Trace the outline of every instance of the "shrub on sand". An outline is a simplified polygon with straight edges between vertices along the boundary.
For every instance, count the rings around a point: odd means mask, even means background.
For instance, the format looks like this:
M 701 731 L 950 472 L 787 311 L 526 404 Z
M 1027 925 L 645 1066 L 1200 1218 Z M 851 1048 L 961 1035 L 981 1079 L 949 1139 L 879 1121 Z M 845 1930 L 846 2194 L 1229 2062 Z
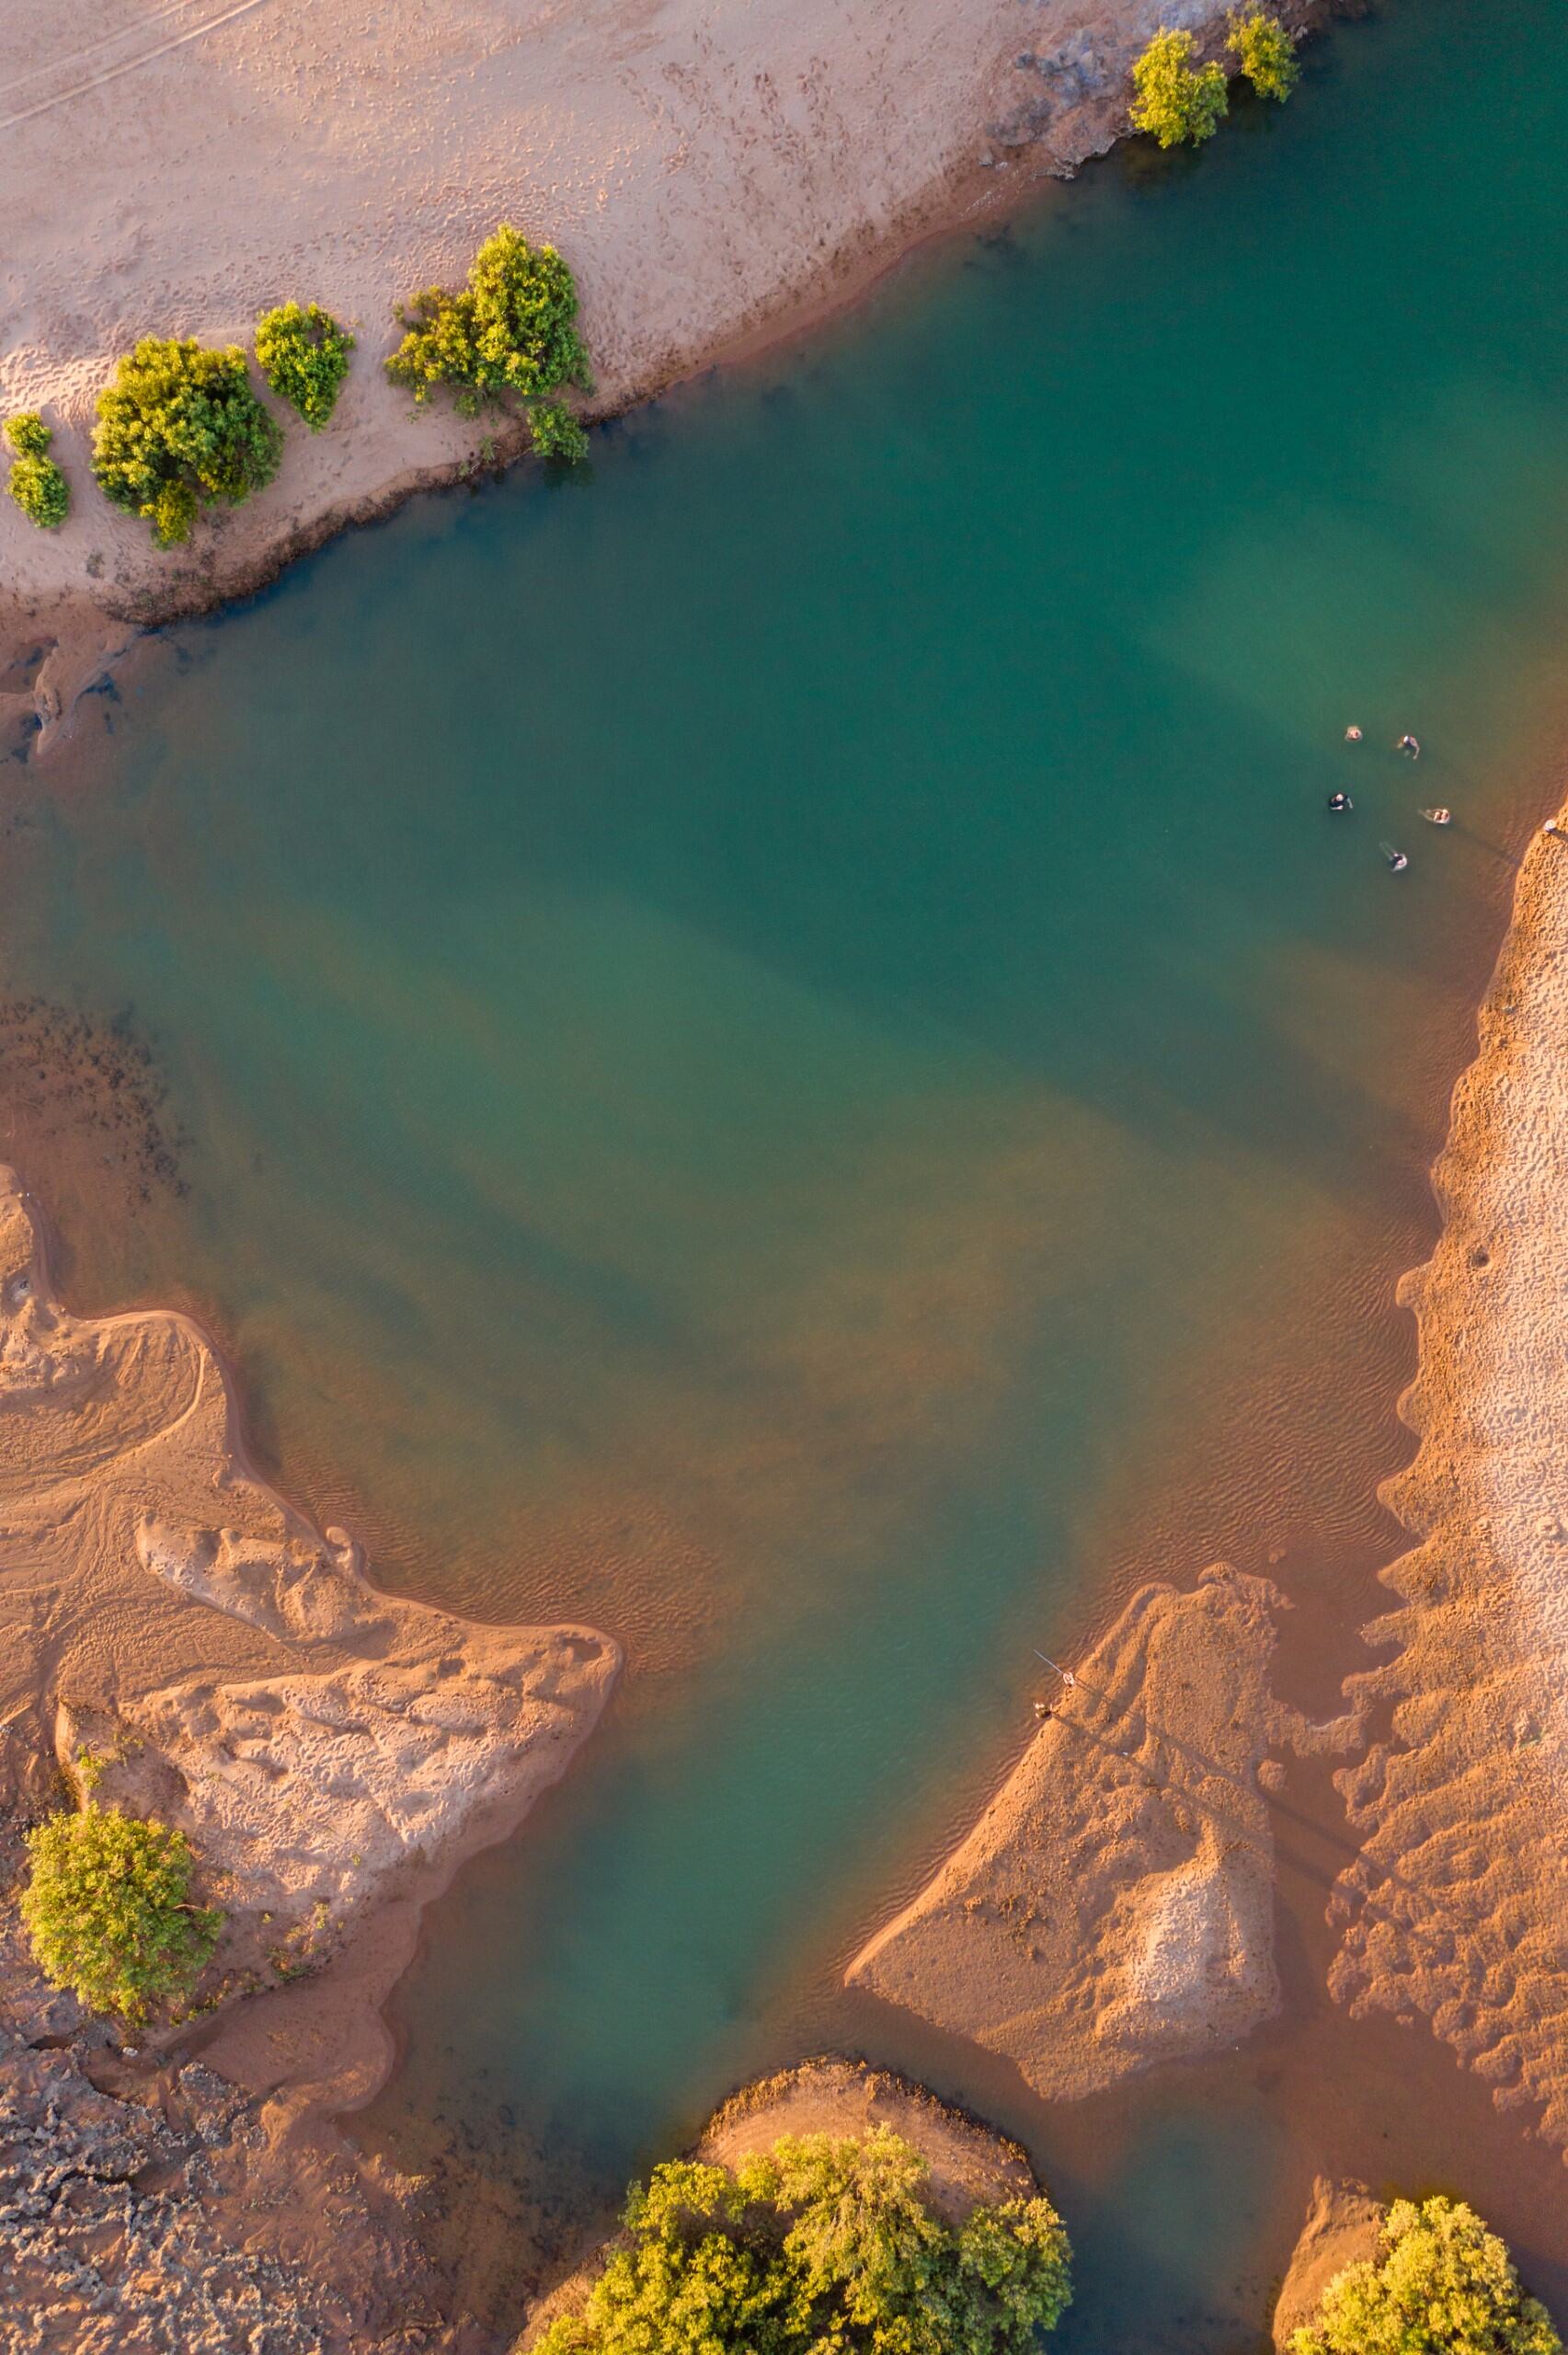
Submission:
M 245 352 L 237 347 L 206 348 L 196 341 L 145 337 L 120 362 L 114 378 L 99 396 L 93 449 L 94 474 L 109 500 L 150 521 L 160 546 L 183 542 L 200 507 L 210 501 L 241 502 L 271 481 L 279 465 L 282 436 L 251 385 Z
M 80 1813 L 59 1813 L 27 1834 L 31 1871 L 19 1908 L 37 1961 L 52 1986 L 71 1990 L 87 2008 L 139 2025 L 157 2004 L 183 2002 L 212 1950 L 224 1916 L 189 1901 L 195 1858 L 183 1832 L 163 1824 L 88 1805 Z
M 48 456 L 53 433 L 37 412 L 23 412 L 7 419 L 3 430 L 6 442 L 16 454 L 6 485 L 11 499 L 34 524 L 42 529 L 56 529 L 66 518 L 70 503 L 69 487 L 61 467 Z
M 529 413 L 533 450 L 541 458 L 568 465 L 578 464 L 588 454 L 588 436 L 579 419 L 563 404 L 554 401 L 534 402 Z
M 270 391 L 292 406 L 313 433 L 328 422 L 348 372 L 355 339 L 331 315 L 313 302 L 306 309 L 294 301 L 263 314 L 257 323 L 256 358 Z
M 1070 2302 L 1070 2249 L 1059 2218 L 1045 2198 L 977 2208 L 956 2229 L 934 2216 L 922 2195 L 928 2163 L 907 2142 L 883 2127 L 864 2138 L 787 2137 L 734 2169 L 678 2161 L 657 2168 L 647 2188 L 634 2187 L 624 2215 L 630 2244 L 613 2250 L 580 2315 L 555 2321 L 540 2342 L 540 2355 L 1030 2355 Z
M 1295 41 L 1278 17 L 1266 11 L 1257 0 L 1251 0 L 1251 5 L 1231 14 L 1227 49 L 1237 58 L 1242 74 L 1261 96 L 1283 102 L 1289 95 L 1299 75 Z
M 460 414 L 475 417 L 484 406 L 514 396 L 527 408 L 537 442 L 541 440 L 540 410 L 554 406 L 547 397 L 567 385 L 592 389 L 588 359 L 577 328 L 578 295 L 571 270 L 552 246 L 532 247 L 514 227 L 505 224 L 478 249 L 465 286 L 456 290 L 426 288 L 397 311 L 404 339 L 385 364 L 390 380 L 411 390 L 417 402 L 426 402 L 441 385 L 452 386 Z M 555 443 L 552 455 L 581 454 L 561 423 L 544 423 L 542 434 Z
M 1436 2196 L 1423 2202 L 1395 2201 L 1383 2218 L 1379 2257 L 1353 2264 L 1329 2283 L 1316 2324 L 1298 2329 L 1290 2339 L 1291 2355 L 1562 2355 L 1562 2343 L 1543 2306 L 1524 2293 L 1505 2245 L 1467 2205 Z
M 1133 66 L 1134 99 L 1129 115 L 1134 130 L 1153 135 L 1162 149 L 1185 144 L 1198 144 L 1211 137 L 1228 110 L 1226 75 L 1217 62 L 1196 67 L 1196 42 L 1191 31 L 1162 29 L 1154 35 Z

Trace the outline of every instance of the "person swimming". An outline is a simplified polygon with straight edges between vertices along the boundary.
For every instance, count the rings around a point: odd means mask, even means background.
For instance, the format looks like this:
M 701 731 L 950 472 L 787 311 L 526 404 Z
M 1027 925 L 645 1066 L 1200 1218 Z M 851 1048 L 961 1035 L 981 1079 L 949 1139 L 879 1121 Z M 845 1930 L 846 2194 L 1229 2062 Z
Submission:
M 1409 865 L 1408 856 L 1404 852 L 1385 842 L 1380 846 L 1387 861 L 1392 870 L 1397 872 L 1404 870 Z
M 1396 749 L 1413 759 L 1419 758 L 1421 749 L 1418 740 L 1412 734 L 1406 731 L 1398 741 Z
M 1358 726 L 1351 723 L 1345 731 L 1345 741 L 1357 743 L 1363 741 L 1363 729 Z
M 1419 813 L 1426 821 L 1436 826 L 1447 826 L 1452 822 L 1452 811 L 1444 805 L 1434 808 L 1423 808 Z
M 1337 790 L 1329 796 L 1327 805 L 1330 812 L 1339 814 L 1350 812 L 1354 806 L 1350 797 L 1343 791 Z

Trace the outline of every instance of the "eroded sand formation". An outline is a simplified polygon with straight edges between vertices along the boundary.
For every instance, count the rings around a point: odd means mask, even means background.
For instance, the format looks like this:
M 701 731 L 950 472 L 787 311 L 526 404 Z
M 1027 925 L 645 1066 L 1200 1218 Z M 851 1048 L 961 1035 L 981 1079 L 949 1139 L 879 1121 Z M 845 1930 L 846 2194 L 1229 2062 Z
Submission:
M 1568 1120 L 1568 844 L 1539 836 L 1523 863 L 1513 925 L 1480 1019 L 1480 1055 L 1455 1089 L 1449 1139 L 1434 1175 L 1445 1223 L 1434 1258 L 1402 1287 L 1420 1326 L 1420 1371 L 1401 1408 L 1421 1442 L 1411 1467 L 1385 1488 L 1385 1499 L 1421 1542 L 1381 1573 L 1401 1605 L 1366 1632 L 1396 1656 L 1349 1686 L 1361 1704 L 1384 1712 L 1385 1736 L 1339 1778 L 1363 1849 L 1335 1897 L 1347 1925 L 1330 1983 L 1354 2007 L 1422 2017 L 1494 2087 L 1500 2104 L 1541 2104 L 1541 2131 L 1568 2145 L 1568 1224 L 1563 1218 Z
M 849 1980 L 1012 2059 L 1036 2091 L 1049 2098 L 1077 2098 L 1161 2060 L 1196 2055 L 1238 2039 L 1277 2006 L 1273 1951 L 1274 1863 L 1265 1789 L 1275 1747 L 1319 1748 L 1341 1739 L 1343 1725 L 1315 1729 L 1272 1699 L 1267 1676 L 1281 1595 L 1268 1581 L 1219 1567 L 1185 1593 L 1162 1583 L 1143 1588 L 1089 1658 L 975 1828 L 919 1895 L 851 1963 Z
M 1158 21 L 1197 23 L 1223 39 L 1224 6 L 1205 0 L 668 0 L 653 10 L 638 0 L 63 0 L 52 9 L 10 11 L 0 72 L 0 215 L 6 224 L 0 410 L 42 407 L 75 496 L 65 527 L 41 534 L 0 498 L 0 741 L 39 720 L 51 729 L 129 638 L 125 620 L 166 618 L 252 586 L 333 530 L 467 464 L 498 424 L 413 410 L 378 366 L 394 341 L 393 304 L 420 286 L 462 277 L 475 244 L 504 217 L 559 245 L 579 277 L 601 411 L 624 407 L 810 302 L 830 302 L 916 236 L 1036 172 L 1068 170 L 1123 128 L 1129 61 Z M 157 555 L 144 525 L 110 509 L 92 488 L 86 463 L 94 402 L 118 355 L 145 332 L 247 341 L 258 309 L 290 297 L 324 302 L 359 333 L 357 362 L 329 431 L 292 431 L 280 480 L 245 509 L 203 523 L 184 553 Z
M 390 2050 L 377 2007 L 410 1956 L 420 1907 L 472 1850 L 509 1832 L 595 1723 L 620 1663 L 616 1646 L 586 1627 L 486 1627 L 375 1591 L 340 1532 L 319 1533 L 245 1468 L 223 1371 L 197 1327 L 174 1314 L 76 1319 L 52 1300 L 29 1212 L 10 1171 L 0 1174 L 0 1858 L 8 1885 L 20 1868 L 20 1828 L 60 1803 L 62 1778 L 186 1827 L 228 1924 L 200 1991 L 216 2018 L 149 2031 L 130 2061 L 38 1981 L 10 1917 L 0 1954 L 0 2246 L 11 2268 L 8 2312 L 25 2348 L 96 2349 L 99 2315 L 113 2318 L 119 2349 L 246 2346 L 237 2320 L 263 2290 L 300 2324 L 277 2348 L 393 2345 L 420 2302 L 392 2295 L 421 2275 L 398 2231 L 395 2191 L 357 2164 L 317 2113 L 372 2090 Z M 214 2107 L 209 2078 L 263 2098 Z M 199 2042 L 204 2073 L 195 2089 L 182 2064 Z M 182 2252 L 180 2266 L 148 2263 L 157 2245 Z M 386 2315 L 391 2339 L 368 2335 L 372 2312 Z M 125 2143 L 125 2165 L 91 2154 Z

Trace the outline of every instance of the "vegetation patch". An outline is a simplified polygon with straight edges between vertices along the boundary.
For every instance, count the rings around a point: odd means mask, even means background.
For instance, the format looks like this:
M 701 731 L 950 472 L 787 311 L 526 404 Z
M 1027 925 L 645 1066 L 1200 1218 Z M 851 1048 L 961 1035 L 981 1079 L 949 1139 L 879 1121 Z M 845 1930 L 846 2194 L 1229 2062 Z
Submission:
M 587 445 L 581 425 L 551 396 L 568 385 L 591 391 L 591 373 L 576 323 L 579 300 L 571 270 L 553 246 L 532 247 L 514 227 L 505 224 L 478 249 L 465 286 L 454 291 L 429 287 L 396 311 L 404 339 L 385 363 L 388 376 L 423 404 L 441 386 L 453 387 L 458 412 L 472 418 L 487 405 L 516 397 L 526 408 L 535 441 L 544 454 L 576 459 Z
M 150 521 L 159 546 L 184 542 L 201 506 L 217 500 L 237 505 L 273 479 L 280 461 L 282 433 L 254 391 L 243 350 L 205 348 L 198 342 L 146 337 L 120 362 L 114 378 L 99 396 L 93 449 L 94 475 L 109 500 Z
M 33 523 L 43 529 L 56 528 L 65 520 L 70 505 L 70 489 L 61 467 L 48 455 L 53 433 L 37 412 L 23 412 L 10 418 L 4 426 L 4 439 L 15 455 L 7 484 L 10 497 Z
M 1134 130 L 1152 135 L 1162 148 L 1200 144 L 1212 136 L 1228 111 L 1227 77 L 1218 62 L 1196 66 L 1196 42 L 1191 31 L 1162 29 L 1157 31 L 1133 66 L 1134 99 L 1129 115 Z
M 137 2026 L 159 2005 L 182 2005 L 215 1945 L 224 1916 L 190 1901 L 195 1856 L 184 1834 L 173 1827 L 87 1805 L 80 1813 L 59 1813 L 27 1834 L 31 1872 L 19 1906 L 35 1959 L 52 1986 L 71 1991 L 89 2009 Z
M 1261 96 L 1283 102 L 1294 87 L 1300 73 L 1295 41 L 1281 21 L 1253 0 L 1253 5 L 1231 14 L 1227 49 L 1237 58 L 1242 73 Z
M 304 308 L 294 301 L 264 313 L 257 322 L 256 358 L 269 389 L 294 408 L 313 433 L 328 423 L 349 368 L 356 339 L 332 316 L 315 303 Z
M 555 2320 L 539 2341 L 543 2355 L 1029 2355 L 1070 2303 L 1070 2248 L 1059 2217 L 1045 2198 L 978 2207 L 959 2227 L 933 2215 L 923 2194 L 928 2163 L 909 2142 L 881 2127 L 865 2138 L 787 2137 L 735 2169 L 681 2161 L 658 2167 L 646 2188 L 634 2186 L 624 2216 L 630 2245 L 615 2249 L 579 2316 Z
M 1562 2355 L 1562 2343 L 1543 2306 L 1524 2293 L 1505 2246 L 1467 2205 L 1436 2196 L 1423 2202 L 1395 2201 L 1383 2218 L 1379 2257 L 1353 2264 L 1328 2285 L 1318 2321 L 1291 2334 L 1290 2355 Z

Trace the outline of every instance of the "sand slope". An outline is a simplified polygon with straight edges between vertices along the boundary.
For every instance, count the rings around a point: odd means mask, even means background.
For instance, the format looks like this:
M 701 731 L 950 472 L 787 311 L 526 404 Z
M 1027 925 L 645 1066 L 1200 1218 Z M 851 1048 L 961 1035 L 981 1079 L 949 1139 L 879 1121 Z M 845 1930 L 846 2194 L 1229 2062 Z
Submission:
M 1410 1469 L 1385 1488 L 1386 1500 L 1422 1542 L 1381 1573 L 1401 1606 L 1366 1632 L 1373 1644 L 1398 1646 L 1394 1660 L 1352 1683 L 1363 1705 L 1392 1706 L 1389 1734 L 1339 1778 L 1364 1849 L 1336 1894 L 1346 1929 L 1330 1983 L 1356 2010 L 1378 2005 L 1430 2025 L 1496 2087 L 1499 2103 L 1541 2103 L 1543 2132 L 1568 2147 L 1568 845 L 1538 836 L 1520 874 L 1514 923 L 1480 1019 L 1480 1055 L 1455 1089 L 1449 1137 L 1434 1176 L 1445 1224 L 1435 1256 L 1401 1291 L 1419 1319 L 1421 1371 L 1401 1406 L 1421 1443 Z
M 1162 1584 L 1143 1588 L 1090 1658 L 974 1830 L 921 1893 L 851 1964 L 848 1979 L 1013 2059 L 1028 2083 L 1047 2098 L 1082 2097 L 1156 2061 L 1196 2054 L 1242 2036 L 1278 2005 L 1273 1955 L 1273 1846 L 1260 1772 L 1276 1742 L 1317 1743 L 1334 1729 L 1312 1730 L 1272 1700 L 1266 1678 L 1280 1594 L 1266 1581 L 1219 1567 L 1188 1593 Z
M 53 8 L 10 10 L 0 52 L 0 215 L 6 222 L 0 408 L 43 407 L 77 500 L 63 530 L 42 534 L 0 498 L 0 730 L 34 714 L 52 723 L 125 636 L 105 615 L 165 616 L 254 582 L 340 523 L 450 471 L 495 428 L 414 411 L 377 366 L 394 339 L 392 303 L 420 286 L 463 274 L 475 246 L 502 217 L 558 244 L 578 274 L 603 408 L 624 406 L 809 298 L 826 300 L 935 221 L 956 217 L 1012 173 L 1059 167 L 1108 143 L 1122 118 L 1128 60 L 1158 20 L 1221 22 L 1210 0 L 61 0 Z M 93 403 L 117 356 L 147 331 L 246 340 L 258 309 L 292 296 L 324 301 L 360 333 L 358 362 L 331 430 L 292 432 L 280 480 L 245 510 L 204 525 L 185 555 L 156 555 L 144 527 L 109 509 L 91 488 L 86 461 Z

